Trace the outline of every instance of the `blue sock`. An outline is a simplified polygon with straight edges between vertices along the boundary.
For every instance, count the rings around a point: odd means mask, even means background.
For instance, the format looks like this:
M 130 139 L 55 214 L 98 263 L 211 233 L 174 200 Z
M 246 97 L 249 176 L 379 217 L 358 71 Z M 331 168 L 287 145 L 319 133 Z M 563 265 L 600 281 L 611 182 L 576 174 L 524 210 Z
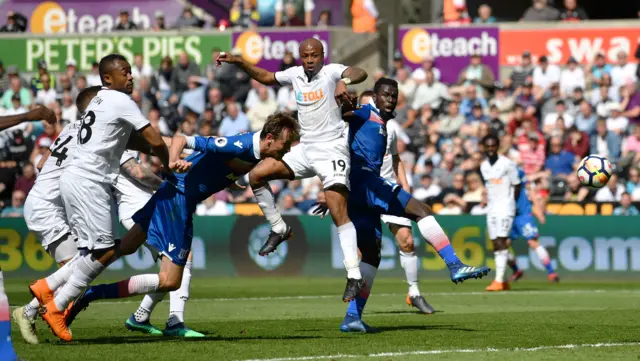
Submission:
M 552 266 L 551 267 L 551 262 L 548 262 L 545 264 L 544 265 L 549 275 L 550 274 L 555 273 L 555 272 Z
M 437 251 L 440 256 L 444 261 L 447 266 L 450 266 L 454 264 L 461 263 L 461 262 L 457 255 L 456 255 L 454 250 L 451 244 L 449 244 Z
M 350 301 L 348 306 L 347 313 L 347 314 L 358 318 L 360 317 L 360 313 L 359 313 L 357 304 L 355 299 Z
M 509 265 L 512 270 L 514 273 L 519 271 L 519 267 L 518 267 L 516 262 L 515 261 Z
M 7 321 L 0 321 L 0 359 L 2 360 L 13 361 L 17 359 L 17 356 L 12 345 L 10 334 L 11 325 L 10 321 L 6 320 Z
M 110 284 L 103 284 L 90 287 L 85 294 L 85 298 L 89 303 L 97 300 L 104 299 L 114 299 L 119 298 L 118 287 L 118 283 L 114 283 Z

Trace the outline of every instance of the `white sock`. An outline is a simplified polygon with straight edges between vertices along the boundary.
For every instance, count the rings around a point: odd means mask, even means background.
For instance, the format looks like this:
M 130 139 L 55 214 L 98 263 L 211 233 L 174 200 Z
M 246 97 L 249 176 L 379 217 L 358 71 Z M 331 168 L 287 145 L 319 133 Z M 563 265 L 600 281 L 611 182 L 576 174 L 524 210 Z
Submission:
M 33 298 L 24 308 L 24 316 L 30 320 L 34 321 L 38 312 L 38 309 L 40 305 L 37 299 Z
M 515 254 L 509 250 L 508 251 L 507 256 L 507 260 L 508 262 L 512 262 L 515 261 Z
M 120 281 L 126 284 L 127 288 L 128 295 L 130 296 L 146 294 L 158 291 L 159 281 L 159 274 L 144 274 L 142 275 L 137 275 L 130 278 L 128 280 Z
M 78 253 L 70 260 L 63 266 L 53 273 L 47 277 L 45 279 L 49 288 L 53 291 L 55 291 L 65 283 L 66 283 L 73 271 L 73 266 L 76 261 L 82 256 Z
M 268 183 L 263 187 L 258 188 L 253 190 L 253 192 L 258 204 L 266 218 L 269 222 L 273 231 L 282 235 L 286 232 L 286 224 L 276 206 L 274 196 Z
M 539 259 L 543 265 L 549 260 L 549 254 L 545 247 L 541 245 L 539 245 L 535 250 L 536 253 L 539 258 Z
M 337 229 L 344 260 L 344 264 L 347 271 L 347 277 L 354 279 L 361 279 L 362 277 L 361 271 L 359 266 L 360 262 L 358 255 L 357 236 L 355 227 L 352 222 L 348 222 Z
M 61 288 L 59 293 L 55 296 L 54 301 L 56 307 L 59 311 L 63 311 L 73 299 L 75 299 L 106 267 L 102 264 L 90 254 L 89 254 L 79 258 L 79 259 L 74 262 L 72 273 L 68 280 Z
M 0 296 L 3 295 L 7 296 L 6 295 L 5 292 L 4 283 L 3 272 L 0 268 Z
M 158 303 L 163 300 L 166 295 L 166 292 L 158 292 L 145 295 L 139 307 L 134 314 L 134 317 L 137 322 L 145 322 L 149 320 L 151 314 Z
M 459 262 L 459 260 L 455 252 L 446 258 L 439 252 L 450 244 L 448 237 L 440 225 L 439 225 L 434 216 L 428 216 L 417 222 L 418 227 L 422 236 L 441 256 L 447 265 L 452 263 Z
M 190 294 L 191 270 L 193 262 L 189 261 L 185 264 L 181 285 L 179 289 L 170 293 L 170 311 L 169 318 L 166 326 L 171 327 L 177 324 L 184 323 L 184 313 L 186 302 L 188 301 Z
M 405 272 L 407 282 L 409 286 L 409 295 L 412 297 L 421 295 L 418 286 L 418 258 L 415 252 L 408 252 L 400 251 L 400 261 L 401 265 Z
M 496 272 L 495 281 L 502 283 L 505 282 L 505 274 L 506 272 L 508 255 L 509 251 L 507 250 L 500 250 L 498 251 L 494 251 L 495 262 L 496 266 Z
M 364 297 L 367 299 L 372 288 L 377 271 L 377 268 L 365 262 L 361 262 L 359 267 L 363 277 L 365 281 L 365 285 L 361 291 L 361 296 L 364 292 Z

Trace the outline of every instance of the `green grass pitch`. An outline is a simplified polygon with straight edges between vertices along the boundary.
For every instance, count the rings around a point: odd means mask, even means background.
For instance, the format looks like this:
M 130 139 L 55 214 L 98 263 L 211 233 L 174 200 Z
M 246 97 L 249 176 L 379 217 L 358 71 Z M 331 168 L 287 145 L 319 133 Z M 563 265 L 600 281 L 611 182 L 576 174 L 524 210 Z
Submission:
M 555 285 L 524 279 L 509 293 L 493 294 L 482 291 L 489 281 L 472 280 L 457 286 L 443 280 L 433 281 L 423 279 L 420 286 L 427 299 L 440 312 L 431 316 L 419 315 L 405 304 L 406 286 L 399 278 L 379 278 L 376 282 L 365 313 L 365 321 L 383 332 L 376 334 L 341 334 L 338 329 L 346 308 L 340 299 L 345 281 L 333 278 L 193 278 L 191 297 L 185 315 L 188 326 L 209 335 L 204 339 L 178 339 L 149 336 L 126 331 L 124 321 L 137 307 L 141 297 L 115 302 L 94 303 L 77 319 L 72 328 L 74 341 L 69 344 L 59 343 L 41 320 L 36 321 L 41 343 L 35 346 L 24 343 L 16 326 L 12 330 L 14 344 L 20 356 L 29 361 L 154 360 L 267 360 L 276 361 L 336 360 L 537 360 L 640 360 L 640 291 L 634 282 L 565 282 Z M 26 280 L 13 280 L 9 276 L 5 281 L 10 302 L 14 307 L 29 300 Z M 168 297 L 155 310 L 151 322 L 162 328 L 168 312 Z

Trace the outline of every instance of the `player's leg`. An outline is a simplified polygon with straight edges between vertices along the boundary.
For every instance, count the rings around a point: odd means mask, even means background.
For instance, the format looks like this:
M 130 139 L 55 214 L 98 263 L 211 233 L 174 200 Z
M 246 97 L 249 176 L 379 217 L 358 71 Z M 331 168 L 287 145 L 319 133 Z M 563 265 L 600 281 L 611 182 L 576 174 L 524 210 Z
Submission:
M 543 266 L 544 266 L 548 274 L 548 278 L 550 282 L 559 282 L 559 278 L 551 263 L 549 254 L 546 248 L 542 245 L 541 245 L 536 235 L 536 238 L 528 240 L 529 247 L 534 250 Z
M 418 278 L 419 260 L 415 252 L 410 220 L 409 219 L 390 216 L 399 220 L 389 221 L 388 226 L 395 238 L 399 248 L 400 259 L 400 263 L 405 272 L 406 279 L 409 287 L 408 293 L 406 299 L 407 305 L 418 308 L 423 314 L 433 314 L 435 310 L 424 298 L 421 294 L 418 285 Z M 408 224 L 399 224 L 404 220 L 408 221 Z M 383 215 L 383 221 L 385 220 Z
M 17 360 L 18 358 L 14 350 L 11 339 L 10 308 L 8 299 L 4 287 L 3 273 L 0 267 L 0 359 L 4 360 L 13 361 Z
M 404 213 L 403 215 L 416 221 L 420 232 L 423 237 L 438 253 L 449 269 L 451 274 L 451 280 L 456 283 L 472 278 L 481 278 L 491 270 L 486 267 L 475 267 L 466 265 L 462 263 L 456 254 L 446 234 L 434 217 L 432 209 L 427 205 L 413 198 L 410 194 L 400 188 L 397 192 L 390 205 L 390 210 L 396 214 Z
M 184 321 L 184 311 L 190 296 L 191 273 L 192 265 L 192 253 L 190 252 L 186 263 L 184 267 L 180 288 L 170 293 L 170 312 L 163 335 L 169 336 L 192 337 L 204 337 L 205 335 L 199 332 L 193 330 L 185 326 Z
M 511 233 L 507 241 L 507 248 L 509 251 L 507 259 L 507 266 L 511 269 L 513 273 L 509 278 L 509 282 L 516 282 L 524 276 L 524 270 L 520 269 L 517 263 L 515 252 L 512 246 L 512 240 L 518 238 L 515 234 L 514 230 L 516 227 L 514 222 Z
M 509 252 L 507 242 L 507 237 L 511 227 L 512 221 L 511 217 L 500 215 L 490 214 L 487 219 L 488 223 L 489 236 L 492 241 L 494 249 L 494 256 L 496 267 L 496 272 L 494 281 L 485 289 L 488 291 L 505 291 L 510 289 L 509 283 L 506 280 L 506 271 Z

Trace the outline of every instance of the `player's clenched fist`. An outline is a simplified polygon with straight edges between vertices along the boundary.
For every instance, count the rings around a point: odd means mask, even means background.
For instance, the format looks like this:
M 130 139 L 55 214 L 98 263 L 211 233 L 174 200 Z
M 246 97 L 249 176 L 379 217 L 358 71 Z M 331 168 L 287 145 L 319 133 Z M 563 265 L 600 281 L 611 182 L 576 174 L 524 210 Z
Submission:
M 26 116 L 27 116 L 28 120 L 32 121 L 36 121 L 43 120 L 50 124 L 54 124 L 57 122 L 57 118 L 54 112 L 50 109 L 46 107 L 42 106 L 34 109 L 28 112 Z
M 223 62 L 230 63 L 239 63 L 242 59 L 239 57 L 226 52 L 220 52 L 216 60 L 218 66 L 222 64 Z
M 181 159 L 180 160 L 172 161 L 169 165 L 170 169 L 177 173 L 184 173 L 188 171 L 191 167 L 192 163 Z

